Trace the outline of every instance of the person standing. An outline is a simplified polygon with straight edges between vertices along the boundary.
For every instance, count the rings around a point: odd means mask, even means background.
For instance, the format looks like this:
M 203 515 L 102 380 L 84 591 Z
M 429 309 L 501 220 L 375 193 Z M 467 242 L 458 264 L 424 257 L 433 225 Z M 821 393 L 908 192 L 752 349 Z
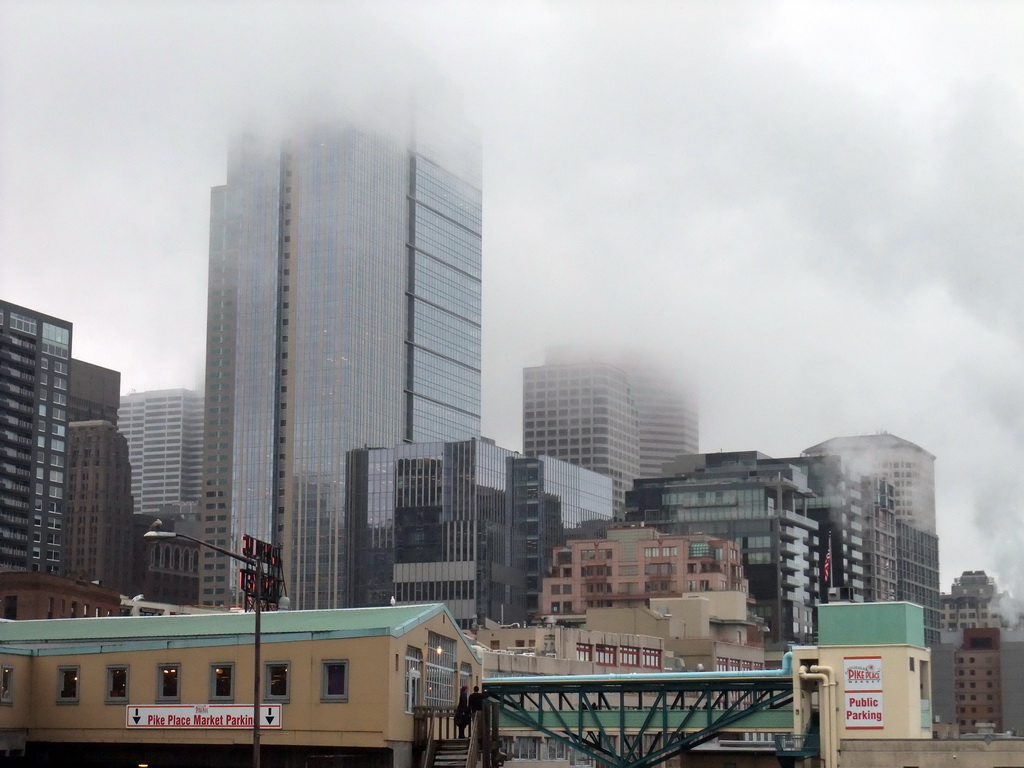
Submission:
M 473 686 L 473 692 L 468 696 L 468 701 L 471 717 L 475 716 L 476 713 L 482 710 L 485 694 L 481 693 L 479 686 Z
M 468 699 L 468 686 L 463 685 L 461 689 L 459 698 L 455 713 L 455 724 L 458 730 L 458 739 L 465 739 L 465 729 L 470 724 L 472 716 Z

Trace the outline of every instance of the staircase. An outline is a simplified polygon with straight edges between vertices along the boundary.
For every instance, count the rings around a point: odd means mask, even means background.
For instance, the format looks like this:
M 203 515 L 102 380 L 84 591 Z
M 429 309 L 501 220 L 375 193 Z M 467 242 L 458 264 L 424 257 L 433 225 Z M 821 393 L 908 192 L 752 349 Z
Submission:
M 432 768 L 466 768 L 469 755 L 470 739 L 449 739 L 437 741 L 432 764 Z

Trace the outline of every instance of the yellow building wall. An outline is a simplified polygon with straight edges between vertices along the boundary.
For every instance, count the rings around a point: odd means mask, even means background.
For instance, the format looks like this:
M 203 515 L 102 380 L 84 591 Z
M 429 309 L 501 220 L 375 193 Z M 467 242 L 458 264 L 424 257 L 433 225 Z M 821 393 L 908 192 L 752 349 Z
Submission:
M 41 655 L 25 656 L 0 652 L 0 663 L 14 668 L 14 703 L 0 707 L 0 728 L 27 729 L 29 742 L 95 742 L 248 744 L 252 737 L 250 729 L 160 729 L 127 728 L 125 702 L 107 703 L 104 698 L 109 665 L 128 666 L 128 705 L 157 705 L 158 666 L 166 664 L 179 664 L 180 704 L 232 704 L 251 707 L 253 698 L 253 648 L 251 637 L 241 636 L 226 644 L 190 647 L 173 640 L 160 646 L 127 651 L 75 648 L 62 653 L 57 647 L 47 648 Z M 310 745 L 344 747 L 386 747 L 388 742 L 412 742 L 414 716 L 405 712 L 405 658 L 407 646 L 421 648 L 425 660 L 436 650 L 427 647 L 429 631 L 455 640 L 455 675 L 462 664 L 471 664 L 474 685 L 481 679 L 481 666 L 446 615 L 439 613 L 396 639 L 390 635 L 327 639 L 303 639 L 261 644 L 261 686 L 266 700 L 265 665 L 269 662 L 289 663 L 289 699 L 282 704 L 282 729 L 261 729 L 264 744 Z M 322 662 L 332 660 L 348 661 L 348 701 L 321 702 Z M 211 665 L 234 663 L 234 702 L 211 700 Z M 59 667 L 79 667 L 79 702 L 57 703 Z M 154 641 L 139 641 L 136 645 L 155 645 Z M 452 683 L 457 696 L 457 676 Z
M 837 680 L 835 721 L 839 739 L 931 739 L 931 712 L 930 649 L 908 645 L 877 645 L 873 646 L 822 646 L 817 648 L 818 665 L 832 668 Z M 878 684 L 865 684 L 870 690 L 858 690 L 844 678 L 848 658 L 851 666 L 864 666 L 862 660 L 872 668 L 880 663 L 881 679 Z M 871 712 L 877 709 L 881 714 L 881 724 L 868 720 L 852 720 L 847 712 Z M 847 695 L 859 701 L 849 708 Z M 794 657 L 805 657 L 801 649 L 795 649 Z

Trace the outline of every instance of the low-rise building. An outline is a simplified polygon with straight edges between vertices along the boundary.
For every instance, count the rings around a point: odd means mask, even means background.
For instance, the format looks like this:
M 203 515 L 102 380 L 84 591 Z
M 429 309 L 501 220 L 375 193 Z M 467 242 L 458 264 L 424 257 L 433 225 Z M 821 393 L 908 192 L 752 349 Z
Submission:
M 482 651 L 485 677 L 497 677 L 511 675 L 579 674 L 584 675 L 620 672 L 661 671 L 664 667 L 664 642 L 661 637 L 618 631 L 605 631 L 584 627 L 572 627 L 547 624 L 542 626 L 485 628 L 478 631 L 476 638 Z
M 85 768 L 113 765 L 249 766 L 252 756 L 254 665 L 253 614 L 219 615 L 120 617 L 67 620 L 0 622 L 0 754 L 25 755 L 27 764 L 74 765 Z M 452 707 L 460 686 L 481 684 L 481 664 L 444 605 L 430 604 L 381 608 L 263 613 L 260 663 L 262 764 L 267 768 L 319 764 L 395 768 L 413 765 L 414 705 Z
M 592 608 L 644 607 L 653 598 L 676 597 L 689 592 L 735 591 L 745 593 L 747 588 L 738 544 L 731 540 L 699 534 L 681 535 L 662 534 L 657 529 L 637 525 L 608 529 L 606 538 L 572 540 L 552 551 L 552 564 L 544 583 L 543 610 L 550 616 L 582 615 Z
M 120 595 L 117 590 L 93 582 L 85 574 L 75 574 L 66 577 L 39 571 L 0 571 L 0 603 L 3 611 L 0 617 L 6 620 L 32 620 L 116 616 L 120 615 Z

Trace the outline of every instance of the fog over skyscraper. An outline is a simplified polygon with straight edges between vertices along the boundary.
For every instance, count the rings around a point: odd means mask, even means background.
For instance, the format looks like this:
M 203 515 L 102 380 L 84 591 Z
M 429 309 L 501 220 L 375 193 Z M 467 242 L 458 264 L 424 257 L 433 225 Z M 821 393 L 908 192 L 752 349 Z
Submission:
M 410 442 L 460 440 L 480 435 L 481 149 L 449 91 L 418 89 L 401 93 L 389 104 L 376 103 L 374 115 L 296 123 L 283 138 L 251 133 L 239 137 L 231 147 L 226 184 L 212 189 L 203 507 L 205 536 L 216 545 L 237 550 L 242 533 L 283 545 L 287 590 L 296 608 L 329 608 L 346 604 L 345 456 L 348 449 Z M 234 586 L 229 564 L 204 554 L 200 597 L 205 603 L 229 603 Z
M 696 399 L 683 383 L 641 355 L 627 350 L 603 350 L 580 347 L 554 347 L 546 350 L 544 365 L 524 369 L 523 390 L 523 452 L 529 456 L 549 455 L 612 477 L 617 515 L 622 512 L 624 495 L 636 478 L 662 476 L 662 466 L 680 455 L 696 453 L 698 446 L 698 423 Z

